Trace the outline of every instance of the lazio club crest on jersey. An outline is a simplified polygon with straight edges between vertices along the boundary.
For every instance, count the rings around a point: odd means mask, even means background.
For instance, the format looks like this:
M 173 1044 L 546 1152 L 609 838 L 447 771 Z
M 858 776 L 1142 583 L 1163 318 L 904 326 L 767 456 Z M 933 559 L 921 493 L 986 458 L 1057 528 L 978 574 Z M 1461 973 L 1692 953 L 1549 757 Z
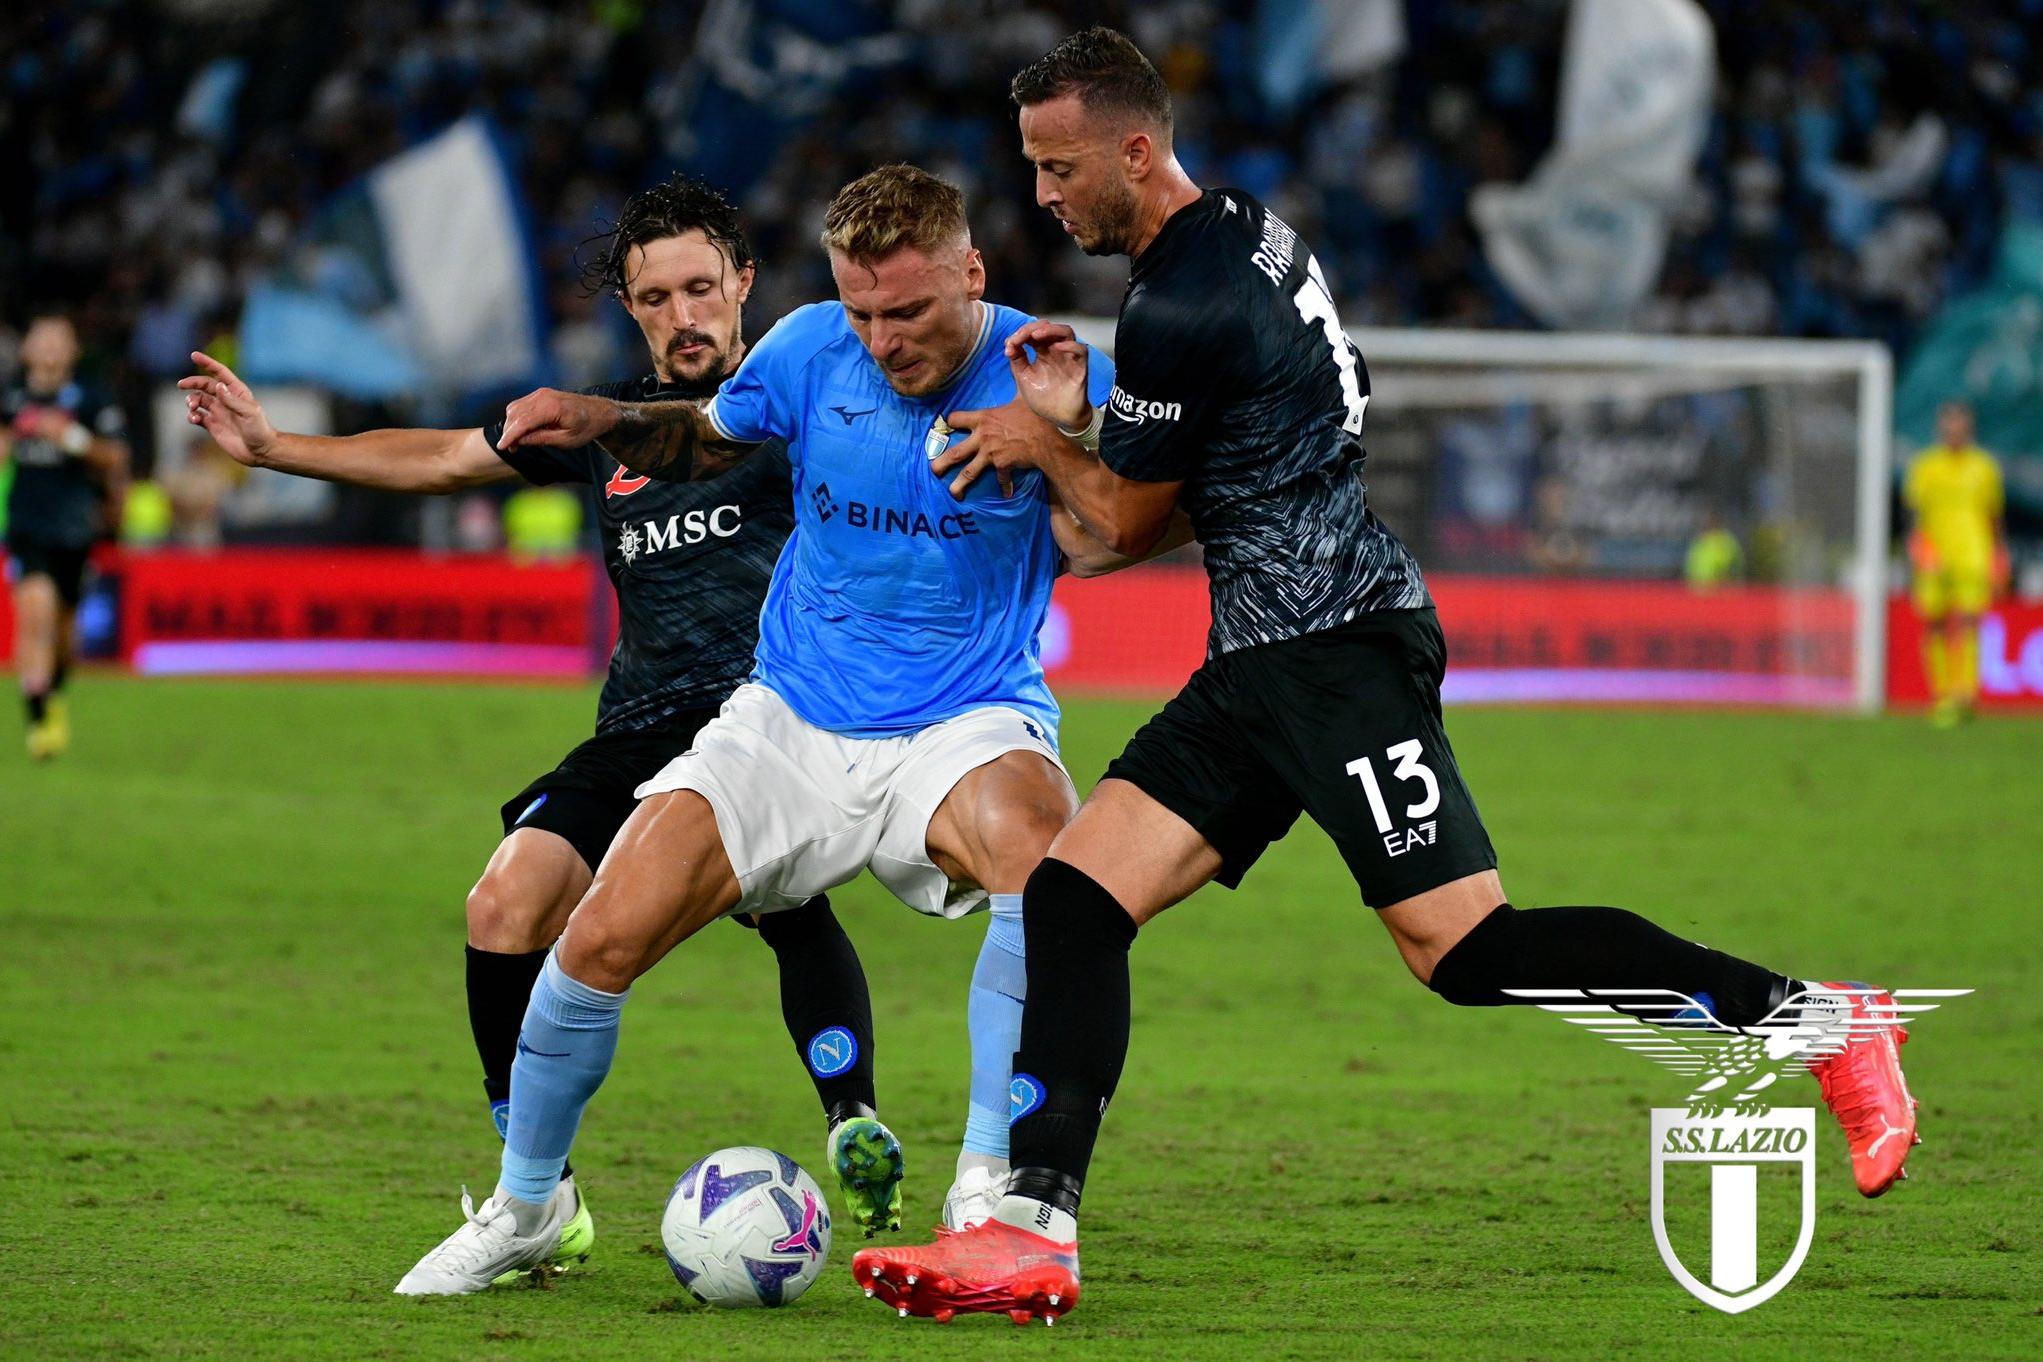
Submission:
M 1678 1283 L 1696 1298 L 1725 1313 L 1743 1313 L 1769 1300 L 1789 1284 L 1809 1255 L 1815 1227 L 1817 1126 L 1814 1107 L 1772 1107 L 1775 1083 L 1841 1053 L 1851 1042 L 1900 1026 L 1971 990 L 1894 990 L 1891 1004 L 1869 998 L 1855 1008 L 1849 1001 L 1870 988 L 1795 995 L 1755 1027 L 1723 1026 L 1698 1000 L 1669 990 L 1506 990 L 1563 1020 L 1653 1060 L 1692 1083 L 1686 1106 L 1650 1110 L 1651 1224 L 1660 1259 Z

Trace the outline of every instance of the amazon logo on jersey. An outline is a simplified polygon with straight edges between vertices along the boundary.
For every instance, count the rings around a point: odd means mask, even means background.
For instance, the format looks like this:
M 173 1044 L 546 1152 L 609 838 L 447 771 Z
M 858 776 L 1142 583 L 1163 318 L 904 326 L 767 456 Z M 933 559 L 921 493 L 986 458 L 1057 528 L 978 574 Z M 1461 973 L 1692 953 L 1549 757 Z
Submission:
M 1130 423 L 1140 423 L 1152 419 L 1160 421 L 1176 421 L 1182 418 L 1182 404 L 1177 402 L 1165 402 L 1134 398 L 1116 385 L 1110 394 L 1109 408 L 1117 418 Z

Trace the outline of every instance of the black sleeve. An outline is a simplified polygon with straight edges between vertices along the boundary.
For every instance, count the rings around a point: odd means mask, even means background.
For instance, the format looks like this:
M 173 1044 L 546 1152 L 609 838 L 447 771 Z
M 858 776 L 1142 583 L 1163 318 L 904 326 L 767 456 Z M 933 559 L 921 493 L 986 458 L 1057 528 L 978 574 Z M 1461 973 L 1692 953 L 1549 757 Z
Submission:
M 587 446 L 570 448 L 524 447 L 508 451 L 498 448 L 506 418 L 504 409 L 498 409 L 482 427 L 483 437 L 502 460 L 528 482 L 538 485 L 569 482 L 585 484 L 608 478 L 607 471 L 599 473 L 597 451 Z M 597 385 L 579 390 L 584 395 L 626 402 L 635 400 L 640 396 L 638 383 L 621 382 Z
M 1202 460 L 1213 415 L 1223 403 L 1231 377 L 1227 359 L 1241 344 L 1238 335 L 1231 346 L 1224 335 L 1228 323 L 1213 300 L 1226 294 L 1217 283 L 1194 300 L 1175 290 L 1132 298 L 1117 326 L 1115 352 L 1116 380 L 1103 421 L 1100 455 L 1108 467 L 1124 478 L 1152 482 L 1175 482 L 1190 479 Z

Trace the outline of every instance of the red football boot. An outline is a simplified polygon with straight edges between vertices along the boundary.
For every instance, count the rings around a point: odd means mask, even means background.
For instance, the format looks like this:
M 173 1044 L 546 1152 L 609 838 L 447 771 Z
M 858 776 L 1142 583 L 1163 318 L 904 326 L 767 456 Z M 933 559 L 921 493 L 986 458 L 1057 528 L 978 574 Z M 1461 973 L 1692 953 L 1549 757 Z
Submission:
M 1880 1196 L 1906 1175 L 1903 1165 L 1912 1147 L 1918 1143 L 1916 1107 L 1899 1064 L 1898 1049 L 1909 1037 L 1899 1024 L 1892 996 L 1863 984 L 1825 983 L 1826 988 L 1853 991 L 1849 1020 L 1852 1037 L 1841 1051 L 1809 1066 L 1821 1085 L 1822 1097 L 1847 1136 L 1857 1188 L 1867 1198 Z
M 1077 1243 L 1059 1243 L 998 1220 L 988 1220 L 970 1229 L 954 1232 L 939 1227 L 934 1244 L 896 1248 L 865 1247 L 854 1256 L 851 1272 L 866 1294 L 896 1309 L 901 1316 L 927 1316 L 946 1324 L 959 1312 L 1007 1313 L 1018 1325 L 1040 1316 L 1049 1325 L 1075 1305 L 1080 1291 Z

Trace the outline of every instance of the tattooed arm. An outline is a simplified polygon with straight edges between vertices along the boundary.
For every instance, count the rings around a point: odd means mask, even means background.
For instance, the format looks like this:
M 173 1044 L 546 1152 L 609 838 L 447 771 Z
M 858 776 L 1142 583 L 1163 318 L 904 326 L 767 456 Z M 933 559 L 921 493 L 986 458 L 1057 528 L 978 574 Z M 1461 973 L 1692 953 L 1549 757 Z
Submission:
M 718 431 L 698 404 L 687 401 L 624 403 L 558 390 L 540 389 L 509 405 L 499 449 L 530 445 L 572 448 L 596 443 L 632 471 L 664 481 L 690 481 L 716 477 L 741 461 L 756 446 L 729 440 Z

